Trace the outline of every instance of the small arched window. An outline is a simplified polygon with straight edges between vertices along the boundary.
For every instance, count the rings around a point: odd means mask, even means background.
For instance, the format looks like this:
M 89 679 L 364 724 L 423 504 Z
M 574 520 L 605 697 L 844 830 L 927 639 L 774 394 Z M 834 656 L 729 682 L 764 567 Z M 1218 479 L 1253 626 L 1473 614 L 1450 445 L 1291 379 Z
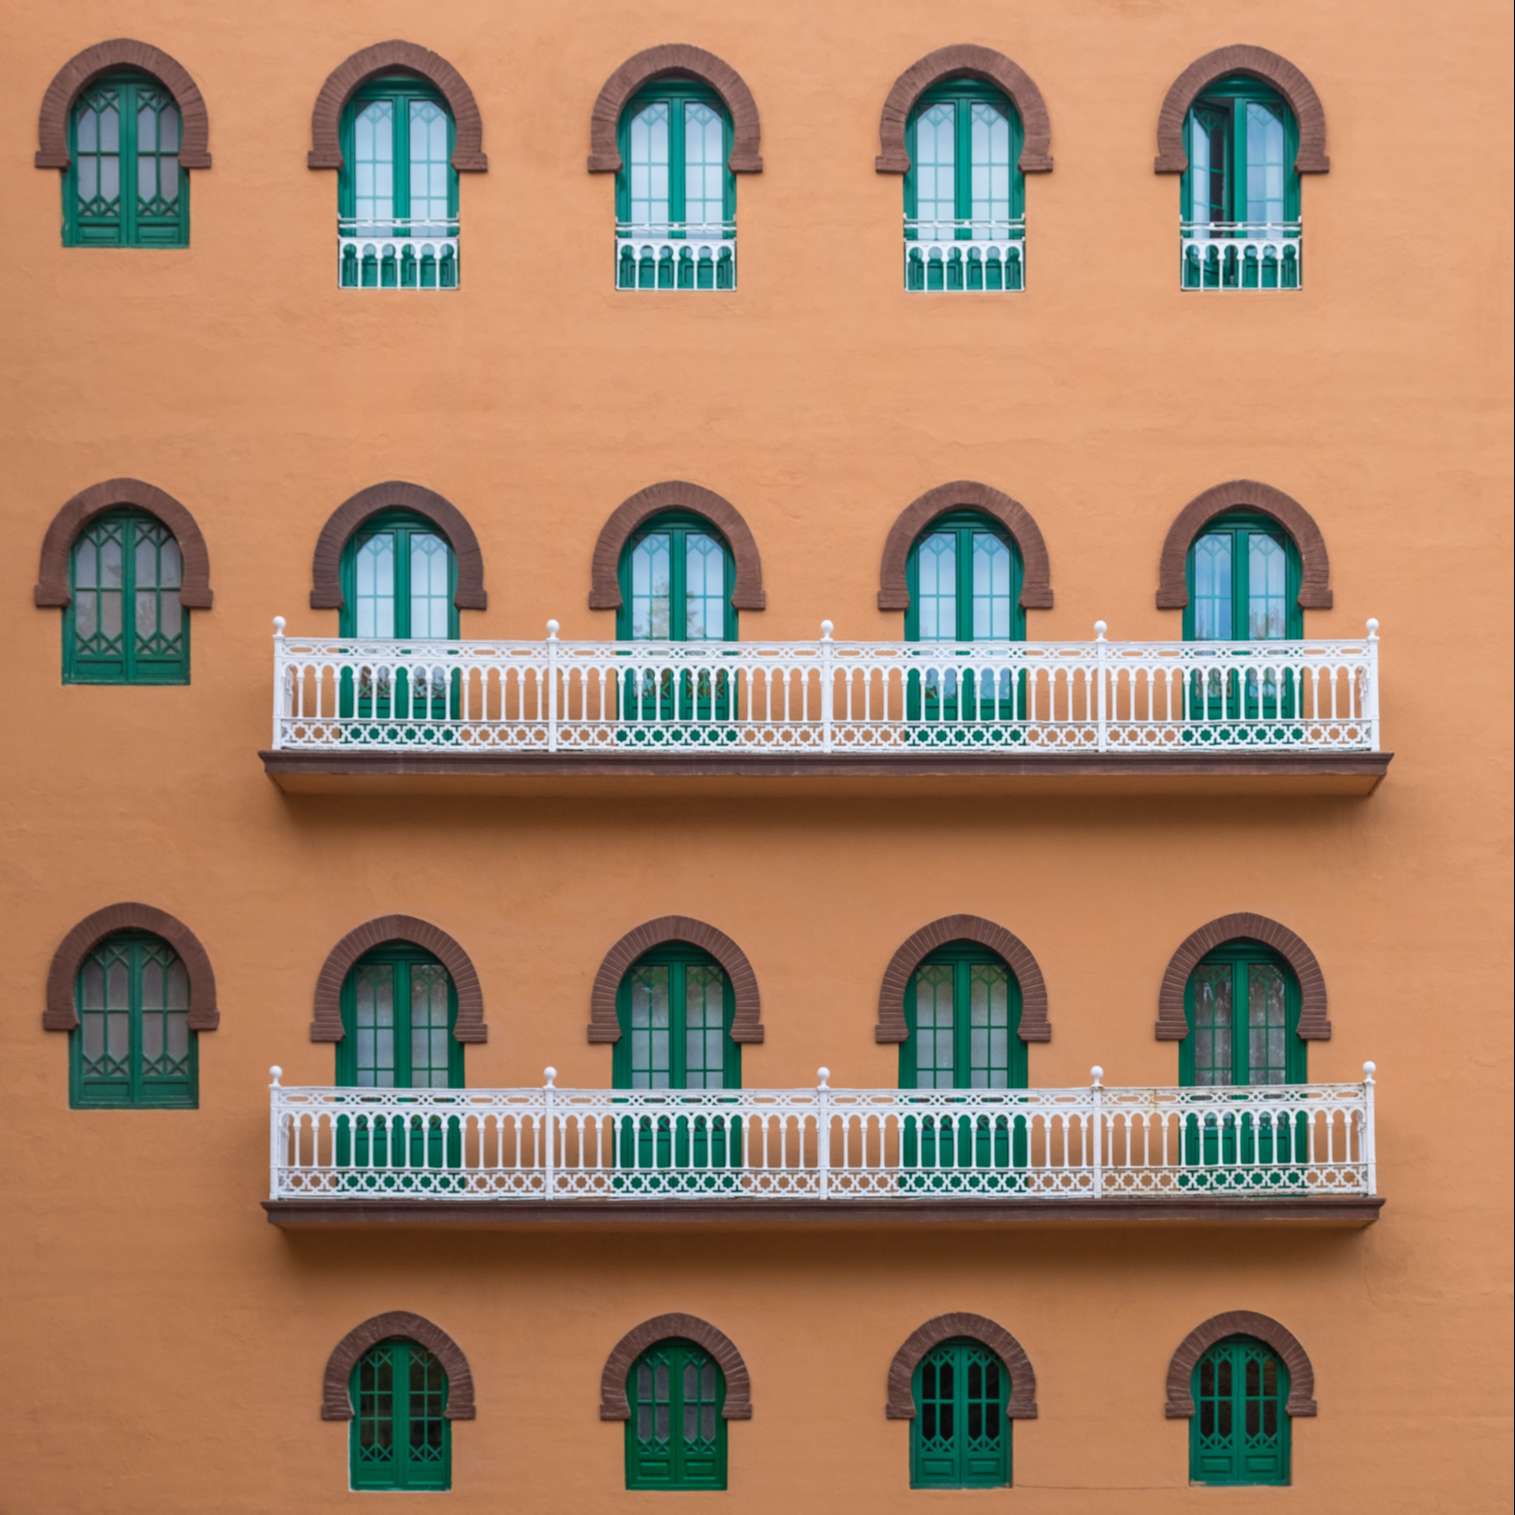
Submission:
M 69 118 L 69 165 L 63 176 L 65 246 L 185 247 L 189 241 L 189 174 L 180 162 L 181 114 L 171 92 L 157 80 L 138 70 L 118 70 L 98 76 L 77 95 Z
M 353 1490 L 437 1491 L 451 1488 L 451 1422 L 446 1416 L 449 1384 L 445 1370 L 437 1358 L 417 1341 L 396 1337 L 379 1342 L 364 1353 L 353 1368 L 349 1388 L 352 1411 L 349 1436 L 350 1483 Z
M 730 547 L 709 521 L 692 513 L 671 510 L 653 517 L 630 537 L 621 555 L 621 606 L 616 634 L 623 640 L 690 642 L 736 640 L 738 614 L 732 603 L 734 561 Z
M 1290 1418 L 1286 1408 L 1289 1395 L 1289 1372 L 1274 1348 L 1253 1337 L 1237 1334 L 1215 1343 L 1199 1358 L 1192 1375 L 1193 1414 L 1190 1423 L 1190 1479 L 1192 1483 L 1214 1485 L 1287 1485 L 1290 1481 Z
M 433 522 L 409 511 L 396 509 L 371 515 L 345 544 L 342 560 L 342 610 L 339 627 L 341 636 L 386 640 L 456 638 L 459 634 L 459 618 L 456 604 L 457 568 L 452 547 Z
M 1300 598 L 1301 558 L 1292 537 L 1278 522 L 1256 511 L 1235 510 L 1216 517 L 1195 537 L 1188 554 L 1188 602 L 1185 607 L 1184 638 L 1190 641 L 1259 641 L 1299 639 L 1303 634 Z
M 727 1485 L 727 1439 L 725 1413 L 726 1377 L 710 1353 L 691 1340 L 674 1338 L 656 1342 L 638 1357 L 627 1376 L 626 1394 L 630 1412 L 625 1431 L 627 1489 L 691 1489 L 724 1490 Z
M 77 1025 L 71 1033 L 71 1104 L 75 1107 L 195 1108 L 198 1104 L 197 1033 L 190 1028 L 190 985 L 185 965 L 165 940 L 148 932 L 124 931 L 107 936 L 86 954 L 77 972 L 75 990 Z
M 1009 1374 L 1002 1360 L 986 1345 L 969 1337 L 939 1343 L 916 1365 L 912 1384 L 915 1412 L 911 1426 L 910 1481 L 912 1488 L 981 1488 L 1011 1485 L 1011 1422 L 1007 1414 L 1011 1387 Z
M 1019 290 L 1024 284 L 1024 182 L 1020 162 L 1024 136 L 1020 116 L 1009 98 L 987 81 L 958 78 L 933 86 L 922 93 L 906 124 L 906 144 L 910 165 L 903 182 L 906 250 L 905 285 L 908 290 Z
M 726 971 L 709 953 L 686 942 L 668 942 L 644 954 L 623 976 L 617 998 L 617 1012 L 621 1033 L 613 1054 L 613 1084 L 619 1089 L 736 1089 L 741 1087 L 741 1047 L 731 1036 L 735 1005 L 733 987 Z
M 631 98 L 621 113 L 618 131 L 620 163 L 616 189 L 618 287 L 630 289 L 733 289 L 735 285 L 735 177 L 730 168 L 733 128 L 725 103 L 713 88 L 695 79 L 659 78 Z
M 455 133 L 453 117 L 441 91 L 428 81 L 405 73 L 373 77 L 355 90 L 343 109 L 340 131 L 342 165 L 339 175 L 339 277 L 342 287 L 451 288 L 458 286 L 459 177 L 452 163 Z
M 344 980 L 341 993 L 342 1037 L 336 1048 L 336 1079 L 342 1087 L 393 1088 L 463 1088 L 463 1046 L 456 1038 L 457 990 L 445 966 L 433 954 L 411 943 L 397 941 L 372 949 L 356 961 Z
M 1214 948 L 1192 969 L 1184 999 L 1188 1033 L 1180 1044 L 1180 1083 L 1187 1086 L 1302 1084 L 1306 1077 L 1306 1044 L 1299 1034 L 1301 991 L 1295 972 L 1280 954 L 1260 942 L 1239 939 Z

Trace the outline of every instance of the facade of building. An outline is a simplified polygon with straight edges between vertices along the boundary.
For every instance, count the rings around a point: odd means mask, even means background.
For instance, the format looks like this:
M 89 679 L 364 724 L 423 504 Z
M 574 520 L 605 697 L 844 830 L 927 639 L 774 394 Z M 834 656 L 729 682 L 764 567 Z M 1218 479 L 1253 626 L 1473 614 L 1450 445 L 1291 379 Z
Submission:
M 6 1511 L 325 1511 L 405 1489 L 404 1507 L 905 1511 L 940 1498 L 1041 1510 L 1507 1510 L 1510 1497 L 1510 192 L 1508 7 L 1458 0 L 1434 29 L 1407 7 L 1057 5 L 667 5 L 202 6 L 14 3 L 5 119 L 7 624 L 14 706 L 4 833 L 11 1214 L 4 1235 Z

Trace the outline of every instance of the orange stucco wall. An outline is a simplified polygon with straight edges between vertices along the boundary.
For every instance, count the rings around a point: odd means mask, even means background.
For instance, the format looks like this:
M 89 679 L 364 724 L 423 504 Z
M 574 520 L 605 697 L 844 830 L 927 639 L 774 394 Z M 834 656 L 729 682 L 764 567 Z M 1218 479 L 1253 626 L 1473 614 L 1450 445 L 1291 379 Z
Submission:
M 413 1309 L 445 1326 L 471 1358 L 480 1418 L 455 1427 L 453 1508 L 588 1512 L 626 1507 L 620 1429 L 596 1420 L 599 1367 L 625 1329 L 666 1309 L 705 1315 L 735 1340 L 752 1368 L 755 1418 L 731 1429 L 731 1490 L 681 1502 L 742 1512 L 908 1510 L 905 1426 L 882 1417 L 888 1359 L 921 1320 L 957 1308 L 993 1316 L 1018 1336 L 1038 1370 L 1040 1419 L 1015 1426 L 1015 1493 L 1024 1511 L 1260 1509 L 1490 1512 L 1509 1508 L 1510 150 L 1509 8 L 1486 0 L 1407 6 L 935 3 L 518 4 L 206 5 L 8 0 L 0 156 L 6 392 L 0 571 L 8 697 L 3 824 L 5 1192 L 0 1510 L 32 1512 L 329 1510 L 347 1505 L 345 1429 L 317 1418 L 321 1365 L 345 1330 L 382 1309 Z M 1031 638 L 1177 637 L 1179 615 L 1153 609 L 1158 550 L 1173 515 L 1201 488 L 1238 476 L 1272 482 L 1310 509 L 1330 545 L 1336 609 L 1307 615 L 1308 636 L 1353 635 L 1382 618 L 1387 779 L 1369 799 L 991 795 L 964 802 L 944 783 L 903 798 L 650 793 L 610 798 L 284 796 L 262 773 L 270 710 L 270 617 L 334 633 L 337 615 L 307 609 L 315 534 L 351 492 L 386 477 L 427 484 L 464 510 L 483 544 L 491 609 L 464 617 L 465 636 L 611 636 L 613 616 L 585 609 L 593 537 L 620 500 L 658 478 L 696 479 L 739 507 L 762 549 L 769 609 L 742 617 L 745 636 L 891 638 L 900 621 L 874 608 L 883 535 L 902 506 L 937 482 L 977 477 L 1025 502 L 1047 537 L 1057 608 L 1029 613 Z M 608 1083 L 609 1050 L 586 1045 L 589 984 L 607 946 L 649 915 L 696 914 L 739 941 L 759 974 L 768 1040 L 743 1052 L 748 1085 L 893 1083 L 896 1053 L 871 1037 L 879 977 L 894 947 L 921 923 L 960 910 L 1002 921 L 1033 949 L 1048 980 L 1054 1040 L 1030 1051 L 1033 1084 L 1173 1082 L 1177 1051 L 1151 1034 L 1162 965 L 1194 926 L 1233 909 L 1272 915 L 1305 936 L 1326 970 L 1335 1039 L 1309 1047 L 1312 1077 L 1349 1079 L 1377 1059 L 1383 1220 L 1365 1231 L 978 1230 L 286 1234 L 265 1224 L 267 1065 L 302 1083 L 331 1078 L 331 1049 L 308 1042 L 312 983 L 331 944 L 356 922 L 394 911 L 436 920 L 469 950 L 483 982 L 491 1039 L 466 1053 L 469 1084 Z M 1011 299 L 909 300 L 898 289 L 899 179 L 873 172 L 879 106 L 897 73 L 929 49 L 966 39 L 1000 48 L 1033 74 L 1049 103 L 1056 171 L 1028 181 L 1029 290 Z M 315 90 L 350 51 L 393 35 L 431 46 L 462 70 L 482 107 L 491 171 L 462 180 L 463 289 L 449 296 L 339 293 L 332 278 L 335 175 L 304 167 Z M 644 45 L 687 38 L 737 66 L 761 109 L 765 171 L 739 180 L 740 290 L 721 297 L 619 297 L 611 287 L 612 180 L 584 172 L 590 104 L 607 73 Z M 1152 174 L 1157 105 L 1192 58 L 1242 34 L 1301 65 L 1325 101 L 1333 171 L 1303 183 L 1307 288 L 1298 295 L 1186 297 L 1175 288 L 1177 181 Z M 52 73 L 79 48 L 127 30 L 178 57 L 209 102 L 214 167 L 192 175 L 192 247 L 175 253 L 62 249 L 57 172 L 33 169 L 36 109 Z M 166 689 L 62 687 L 57 613 L 30 604 L 43 530 L 76 489 L 123 473 L 158 483 L 192 509 L 209 543 L 216 607 L 193 617 L 193 685 Z M 79 917 L 117 899 L 144 899 L 187 921 L 213 957 L 223 1023 L 200 1041 L 200 1108 L 194 1113 L 69 1111 L 66 1038 L 40 1030 L 43 979 L 56 942 Z M 1161 1416 L 1167 1357 L 1191 1325 L 1228 1307 L 1277 1315 L 1312 1355 L 1321 1415 L 1295 1424 L 1292 1491 L 1188 1489 L 1185 1424 Z

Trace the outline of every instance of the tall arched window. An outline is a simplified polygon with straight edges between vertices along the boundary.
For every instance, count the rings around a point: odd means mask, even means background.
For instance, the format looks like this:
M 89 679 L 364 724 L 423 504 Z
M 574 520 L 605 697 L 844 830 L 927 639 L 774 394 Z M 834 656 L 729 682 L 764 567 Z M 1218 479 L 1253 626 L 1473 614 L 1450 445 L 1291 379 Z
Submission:
M 735 178 L 729 166 L 732 148 L 732 121 L 723 101 L 713 88 L 695 79 L 659 78 L 631 98 L 621 113 L 619 127 L 620 168 L 616 190 L 618 287 L 642 289 L 732 289 L 735 284 Z
M 63 176 L 65 246 L 185 247 L 189 240 L 189 174 L 180 164 L 181 116 L 170 90 L 149 75 L 132 69 L 105 73 L 89 83 L 74 100 L 69 123 L 69 166 Z
M 71 1034 L 70 1081 L 71 1104 L 75 1107 L 132 1107 L 193 1108 L 198 1104 L 197 1033 L 190 1029 L 190 983 L 184 964 L 164 939 L 144 931 L 123 931 L 107 936 L 82 959 L 74 985 L 77 1025 Z
M 725 1414 L 726 1379 L 719 1365 L 704 1348 L 689 1340 L 675 1338 L 658 1341 L 639 1356 L 628 1374 L 626 1393 L 630 1412 L 625 1431 L 627 1489 L 695 1489 L 724 1490 L 727 1485 L 727 1440 Z
M 1236 75 L 1213 82 L 1194 100 L 1185 119 L 1184 134 L 1188 165 L 1182 180 L 1182 282 L 1184 288 L 1298 288 L 1301 281 L 1300 187 L 1295 165 L 1299 147 L 1297 119 L 1282 95 L 1257 79 Z
M 904 182 L 906 256 L 905 285 L 908 290 L 1018 290 L 1024 285 L 1024 182 L 1020 164 L 1023 136 L 1020 115 L 1006 95 L 987 82 L 961 77 L 933 86 L 922 93 L 906 125 L 906 145 L 910 163 Z
M 405 74 L 387 74 L 366 81 L 352 95 L 343 109 L 340 131 L 342 165 L 339 177 L 339 277 L 342 287 L 451 288 L 458 284 L 458 175 L 452 163 L 456 127 L 442 91 L 425 79 Z
M 915 1368 L 912 1384 L 915 1412 L 911 1425 L 910 1478 L 912 1488 L 980 1488 L 1011 1485 L 1011 1422 L 1007 1415 L 1011 1386 L 1009 1373 L 1000 1358 L 986 1345 L 969 1337 L 942 1342 L 925 1355 Z
M 350 1483 L 353 1490 L 392 1490 L 423 1491 L 448 1490 L 451 1485 L 451 1422 L 446 1416 L 449 1388 L 447 1375 L 438 1359 L 418 1342 L 395 1336 L 379 1342 L 364 1353 L 353 1368 L 349 1388 L 352 1413 L 349 1436 Z
M 1274 1348 L 1251 1336 L 1235 1335 L 1217 1342 L 1201 1356 L 1193 1371 L 1191 1388 L 1194 1410 L 1190 1423 L 1190 1482 L 1214 1485 L 1287 1485 L 1290 1481 L 1290 1418 L 1286 1408 L 1289 1395 L 1289 1372 Z

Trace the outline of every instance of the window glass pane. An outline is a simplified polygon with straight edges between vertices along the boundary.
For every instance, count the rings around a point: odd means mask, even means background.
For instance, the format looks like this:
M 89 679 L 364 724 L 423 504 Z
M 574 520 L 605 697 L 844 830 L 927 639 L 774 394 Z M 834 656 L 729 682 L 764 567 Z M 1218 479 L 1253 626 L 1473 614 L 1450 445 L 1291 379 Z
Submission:
M 916 194 L 917 235 L 919 240 L 952 240 L 956 233 L 956 107 L 949 102 L 930 106 L 917 117 L 915 129 L 915 151 L 912 157 Z
M 409 104 L 410 214 L 415 234 L 437 236 L 446 234 L 449 219 L 448 170 L 448 116 L 441 106 L 432 101 L 412 100 Z
M 384 532 L 375 535 L 359 545 L 355 557 L 355 613 L 356 635 L 361 638 L 392 638 L 395 633 L 395 545 L 393 533 Z
M 375 236 L 387 235 L 394 216 L 394 143 L 395 127 L 394 106 L 388 99 L 368 102 L 358 111 L 354 123 L 354 160 L 352 165 L 355 215 L 358 222 L 372 223 L 365 229 Z
M 671 537 L 664 533 L 655 533 L 645 537 L 633 547 L 631 567 L 631 615 L 633 640 L 669 640 L 671 598 L 670 575 Z
M 691 964 L 685 968 L 685 1011 L 686 1087 L 718 1089 L 724 1087 L 725 1017 L 725 976 L 723 971 L 714 965 Z
M 721 116 L 708 105 L 698 102 L 684 102 L 685 220 L 690 230 L 701 227 L 713 232 L 724 223 L 724 184 L 723 125 Z
M 1008 117 L 1000 107 L 990 102 L 973 102 L 970 108 L 972 217 L 975 237 L 1002 235 L 1010 216 L 1010 130 Z
M 1250 222 L 1275 223 L 1284 221 L 1285 133 L 1283 120 L 1275 108 L 1263 102 L 1245 102 L 1246 158 L 1246 220 Z
M 973 636 L 975 640 L 1003 640 L 1009 638 L 1011 627 L 1011 555 L 1009 545 L 990 532 L 974 532 L 972 538 L 972 614 Z
M 1283 971 L 1273 962 L 1247 964 L 1248 1063 L 1250 1084 L 1281 1084 L 1287 1082 L 1286 1051 L 1286 983 Z
M 956 1087 L 954 1049 L 953 968 L 946 963 L 920 966 L 915 975 L 916 1086 L 921 1089 Z
M 1233 1028 L 1233 974 L 1229 963 L 1200 964 L 1192 979 L 1193 992 L 1196 1084 L 1202 1086 L 1226 1085 L 1233 1082 L 1232 1032 Z
M 447 638 L 450 630 L 451 597 L 449 590 L 451 550 L 447 542 L 438 535 L 425 532 L 409 533 L 410 550 L 410 636 L 418 638 Z
M 1260 531 L 1249 533 L 1247 541 L 1248 563 L 1248 638 L 1253 641 L 1285 638 L 1287 625 L 1286 564 L 1287 560 L 1285 547 L 1269 534 Z
M 956 595 L 957 591 L 957 536 L 952 531 L 932 532 L 921 540 L 917 549 L 920 641 L 957 641 Z
M 1009 972 L 1002 964 L 972 964 L 969 969 L 970 1015 L 970 1086 L 976 1088 L 1009 1088 Z
M 664 227 L 669 220 L 669 105 L 665 102 L 655 102 L 644 107 L 633 117 L 628 130 L 629 218 L 632 223 L 652 227 Z
M 1193 614 L 1196 639 L 1202 641 L 1232 640 L 1232 537 L 1229 532 L 1218 531 L 1203 534 L 1193 547 Z
M 359 1087 L 394 1087 L 396 1082 L 394 1047 L 394 967 L 390 964 L 361 964 L 354 970 L 356 1082 Z
M 451 1038 L 449 1024 L 449 977 L 441 963 L 418 963 L 410 965 L 410 1009 L 411 1087 L 449 1088 L 449 1055 Z
M 644 965 L 632 970 L 628 989 L 631 1032 L 631 1087 L 664 1089 L 671 1087 L 670 969 L 665 965 Z
M 685 535 L 685 597 L 686 615 L 685 640 L 723 640 L 725 632 L 725 555 L 719 543 L 704 533 L 690 532 Z

